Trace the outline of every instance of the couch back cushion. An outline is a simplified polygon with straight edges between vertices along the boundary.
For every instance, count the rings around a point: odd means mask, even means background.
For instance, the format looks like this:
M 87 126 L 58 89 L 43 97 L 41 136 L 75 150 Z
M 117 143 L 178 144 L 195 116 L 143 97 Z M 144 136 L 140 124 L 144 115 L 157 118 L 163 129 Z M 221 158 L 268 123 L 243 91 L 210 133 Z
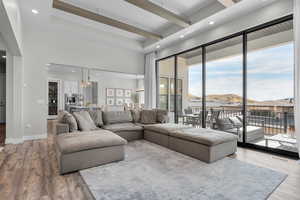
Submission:
M 106 111 L 108 112 L 103 112 L 103 118 L 104 124 L 111 124 L 122 123 L 126 123 L 133 122 L 133 120 L 132 116 L 131 111 Z
M 93 109 L 88 111 L 92 119 L 97 127 L 102 127 L 104 125 L 102 117 L 102 112 L 100 108 L 96 108 L 98 109 Z
M 97 128 L 89 113 L 86 111 L 81 111 L 79 112 L 74 112 L 73 114 L 76 119 L 76 120 L 78 124 L 79 129 L 82 131 L 89 131 L 96 130 Z
M 66 111 L 59 111 L 58 116 L 58 122 L 64 124 L 68 124 L 69 128 L 70 133 L 71 132 L 74 132 L 78 130 L 78 125 L 76 120 L 73 115 Z
M 157 123 L 157 114 L 156 110 L 142 110 L 141 113 L 141 118 L 140 122 L 143 124 L 153 124 Z

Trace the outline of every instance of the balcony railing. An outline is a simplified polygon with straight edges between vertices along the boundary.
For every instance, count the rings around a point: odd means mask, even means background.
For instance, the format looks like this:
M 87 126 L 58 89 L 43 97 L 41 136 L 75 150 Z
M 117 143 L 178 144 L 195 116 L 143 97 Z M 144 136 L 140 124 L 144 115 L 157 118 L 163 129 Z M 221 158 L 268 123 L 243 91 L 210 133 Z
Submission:
M 288 111 L 284 112 L 280 112 L 271 110 L 259 110 L 259 107 L 256 108 L 252 107 L 252 109 L 246 112 L 246 124 L 248 125 L 260 127 L 264 128 L 265 135 L 288 134 L 294 137 L 294 112 Z M 238 116 L 242 117 L 243 113 L 242 109 L 236 109 L 238 108 L 230 109 L 226 108 L 226 109 L 218 107 L 219 108 L 209 108 L 207 111 L 206 124 L 213 124 L 212 120 L 217 120 L 213 118 L 214 114 L 212 113 L 218 112 L 218 118 L 220 119 Z M 202 107 L 193 107 L 192 110 L 193 114 L 197 114 L 201 114 Z M 200 120 L 201 116 L 199 115 Z M 288 109 L 291 110 L 293 109 Z

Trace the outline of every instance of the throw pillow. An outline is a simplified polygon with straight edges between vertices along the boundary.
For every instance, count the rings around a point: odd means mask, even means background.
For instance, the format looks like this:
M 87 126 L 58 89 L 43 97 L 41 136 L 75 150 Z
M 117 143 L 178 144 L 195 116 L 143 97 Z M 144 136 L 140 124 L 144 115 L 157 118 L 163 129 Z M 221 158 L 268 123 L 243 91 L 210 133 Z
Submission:
M 72 132 L 77 131 L 78 129 L 78 125 L 76 120 L 73 115 L 66 111 L 61 111 L 63 110 L 59 111 L 58 116 L 58 121 L 59 123 L 68 124 L 69 128 L 69 131 Z
M 157 117 L 156 110 L 142 110 L 141 113 L 141 123 L 146 124 L 153 124 L 157 123 Z
M 75 117 L 78 124 L 79 129 L 82 131 L 89 131 L 96 130 L 97 128 L 90 116 L 88 112 L 86 111 L 81 111 L 79 112 L 74 112 L 73 114 Z
M 65 123 L 69 125 L 69 128 L 70 132 L 74 132 L 78 130 L 78 125 L 76 120 L 72 114 L 68 113 L 66 113 L 63 118 L 63 123 Z
M 99 127 L 103 126 L 102 112 L 101 109 L 95 109 L 87 111 L 89 112 L 90 116 L 94 122 L 97 127 Z
M 68 114 L 68 112 L 63 110 L 60 110 L 58 113 L 58 119 L 57 119 L 59 123 L 64 123 L 63 120 L 65 119 L 63 119 L 66 114 Z
M 167 123 L 168 121 L 168 111 L 166 110 L 160 109 L 156 109 L 157 118 L 157 122 L 162 123 Z
M 141 112 L 138 110 L 131 110 L 133 121 L 135 123 L 139 123 L 141 119 Z

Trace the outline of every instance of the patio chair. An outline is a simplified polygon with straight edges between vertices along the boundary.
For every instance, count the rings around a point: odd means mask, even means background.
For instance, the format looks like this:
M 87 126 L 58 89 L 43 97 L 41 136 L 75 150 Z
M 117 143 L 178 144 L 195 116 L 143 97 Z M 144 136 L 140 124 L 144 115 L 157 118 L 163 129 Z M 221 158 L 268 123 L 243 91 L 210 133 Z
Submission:
M 237 135 L 239 138 L 240 143 L 243 139 L 243 126 L 241 118 L 239 118 L 235 116 L 236 117 L 231 117 L 219 119 L 219 117 L 216 122 L 217 129 L 223 131 L 231 133 Z M 246 141 L 244 142 L 248 143 L 256 141 L 264 138 L 264 128 L 262 127 L 247 125 L 246 128 L 247 132 L 246 133 Z

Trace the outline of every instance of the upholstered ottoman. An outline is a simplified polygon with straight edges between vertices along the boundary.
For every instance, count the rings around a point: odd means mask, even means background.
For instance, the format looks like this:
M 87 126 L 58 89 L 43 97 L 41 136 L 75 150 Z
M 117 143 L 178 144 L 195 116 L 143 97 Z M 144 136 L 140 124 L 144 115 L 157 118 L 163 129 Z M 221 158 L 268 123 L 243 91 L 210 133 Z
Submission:
M 210 163 L 218 160 L 235 153 L 237 148 L 237 143 L 238 137 L 232 134 L 220 131 L 210 129 L 196 128 L 192 128 L 188 129 L 174 130 L 169 133 L 169 139 L 168 144 L 169 148 L 173 150 L 190 156 L 198 159 L 205 162 Z
M 56 150 L 59 168 L 60 174 L 62 174 L 87 168 L 93 167 L 104 164 L 116 161 L 124 160 L 124 145 L 127 144 L 127 141 L 119 136 L 109 131 L 105 130 L 96 130 L 98 131 L 82 132 L 67 133 L 61 134 L 56 136 Z
M 154 143 L 158 144 L 162 146 L 167 147 L 169 146 L 169 136 L 172 131 L 174 131 L 184 129 L 190 129 L 191 127 L 189 126 L 171 123 L 167 123 L 165 124 L 156 124 L 144 125 L 144 139 Z

